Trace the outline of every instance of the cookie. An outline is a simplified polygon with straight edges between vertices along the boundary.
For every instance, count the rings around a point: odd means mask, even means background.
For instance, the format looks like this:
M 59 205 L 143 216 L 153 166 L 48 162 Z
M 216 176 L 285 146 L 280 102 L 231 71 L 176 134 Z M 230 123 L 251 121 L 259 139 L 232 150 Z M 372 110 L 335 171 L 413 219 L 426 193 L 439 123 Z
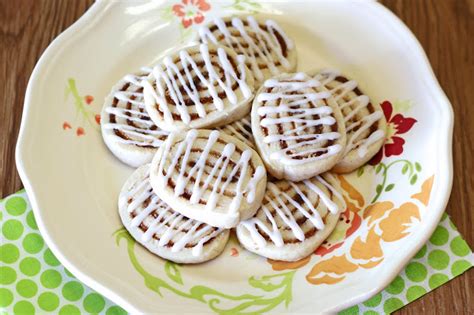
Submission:
M 187 217 L 207 223 L 213 226 L 228 228 L 235 227 L 241 220 L 251 217 L 259 207 L 265 191 L 266 181 L 266 170 L 258 154 L 248 146 L 237 139 L 217 130 L 197 130 L 193 129 L 185 133 L 171 133 L 166 141 L 158 151 L 152 162 L 150 179 L 152 186 L 159 197 L 174 209 Z
M 105 100 L 101 115 L 101 128 L 103 139 L 107 146 L 114 155 L 123 162 L 133 167 L 137 167 L 150 162 L 159 146 L 166 138 L 168 133 L 157 127 L 150 118 L 145 109 L 145 105 L 143 99 L 143 89 L 139 82 L 150 73 L 151 69 L 143 68 L 140 72 L 124 76 L 112 89 L 110 93 Z
M 222 252 L 229 238 L 229 230 L 213 227 L 201 222 L 187 218 L 172 209 L 153 192 L 149 179 L 150 164 L 146 164 L 136 170 L 125 183 L 119 196 L 119 213 L 123 224 L 136 241 L 144 246 L 151 252 L 163 258 L 179 263 L 200 263 L 214 258 Z
M 245 64 L 243 56 L 239 56 L 231 49 L 221 46 L 201 44 L 187 47 L 162 59 L 153 69 L 147 79 L 142 81 L 144 89 L 144 99 L 148 113 L 157 126 L 164 130 L 171 131 L 177 131 L 195 128 L 217 127 L 242 118 L 249 112 L 255 87 L 253 76 Z
M 340 109 L 344 118 L 347 137 L 347 142 L 342 160 L 337 163 L 333 169 L 334 172 L 341 173 L 348 173 L 358 168 L 367 162 L 379 151 L 383 144 L 385 139 L 387 122 L 380 105 L 371 103 L 369 97 L 362 92 L 358 86 L 357 82 L 349 79 L 335 70 L 325 70 L 315 73 L 314 78 L 322 83 L 323 86 L 332 94 Z
M 337 183 L 335 178 L 329 172 L 308 180 L 296 183 L 284 180 L 268 184 L 263 203 L 253 218 L 241 222 L 236 229 L 238 240 L 244 248 L 259 255 L 275 260 L 290 261 L 297 261 L 313 253 L 319 246 L 333 231 L 338 221 L 340 214 L 345 208 L 344 199 L 335 187 Z
M 255 149 L 255 146 L 251 126 L 251 119 L 250 114 L 245 117 L 230 124 L 217 128 L 219 130 L 239 139 L 239 140 L 243 142 L 253 149 Z
M 297 57 L 295 45 L 293 41 L 275 21 L 271 20 L 256 19 L 252 16 L 242 17 L 215 18 L 213 21 L 199 29 L 199 39 L 203 43 L 224 45 L 245 56 L 247 65 L 252 71 L 259 86 L 264 80 L 282 73 L 295 71 L 297 63 Z
M 331 169 L 341 158 L 345 148 L 346 138 L 344 123 L 341 112 L 329 92 L 321 90 L 319 82 L 304 73 L 283 74 L 274 78 L 267 80 L 258 91 L 254 100 L 251 114 L 252 118 L 252 130 L 257 148 L 266 166 L 269 173 L 278 179 L 285 179 L 293 181 L 299 181 L 310 178 Z

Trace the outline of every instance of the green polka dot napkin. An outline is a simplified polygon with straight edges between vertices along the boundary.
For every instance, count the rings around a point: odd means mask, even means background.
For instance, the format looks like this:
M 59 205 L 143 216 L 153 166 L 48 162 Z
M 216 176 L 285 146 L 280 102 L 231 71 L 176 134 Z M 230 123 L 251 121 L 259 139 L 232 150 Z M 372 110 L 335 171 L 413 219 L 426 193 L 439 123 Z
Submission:
M 127 314 L 124 310 L 82 284 L 68 271 L 64 268 L 45 244 L 39 232 L 25 192 L 21 191 L 0 201 L 0 315 L 9 314 L 35 314 L 51 313 L 63 315 L 84 314 L 99 314 L 114 315 Z M 417 254 L 400 275 L 382 292 L 365 302 L 345 310 L 339 314 L 378 314 L 391 313 L 464 272 L 474 265 L 474 256 L 468 245 L 459 234 L 446 213 L 430 240 Z
M 124 310 L 82 284 L 68 271 L 64 268 L 45 244 L 39 232 L 25 192 L 22 191 L 0 201 L 0 228 L 1 232 L 0 259 L 0 314 L 15 314 L 22 315 L 51 313 L 63 315 L 86 314 L 99 314 L 114 315 L 127 314 Z
M 350 308 L 339 314 L 365 314 L 363 315 L 391 313 L 461 274 L 471 268 L 474 264 L 474 256 L 468 245 L 462 238 L 446 213 L 442 217 L 441 221 L 427 244 L 426 243 L 406 267 L 392 282 L 385 290 L 365 302 Z

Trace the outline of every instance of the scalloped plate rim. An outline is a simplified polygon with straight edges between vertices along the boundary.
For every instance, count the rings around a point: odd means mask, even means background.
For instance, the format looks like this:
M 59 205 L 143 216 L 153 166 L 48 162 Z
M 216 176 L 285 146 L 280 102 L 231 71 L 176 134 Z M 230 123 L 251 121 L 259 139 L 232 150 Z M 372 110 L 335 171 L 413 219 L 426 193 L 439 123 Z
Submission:
M 88 31 L 99 20 L 101 15 L 107 11 L 110 2 L 103 0 L 97 0 L 88 10 L 88 11 L 54 40 L 43 53 L 32 73 L 27 87 L 21 124 L 15 155 L 18 172 L 26 190 L 41 233 L 45 241 L 52 251 L 66 268 L 72 272 L 79 280 L 132 313 L 141 313 L 140 308 L 127 299 L 117 294 L 114 289 L 102 285 L 100 281 L 93 279 L 84 268 L 83 263 L 68 259 L 57 246 L 55 240 L 51 238 L 48 232 L 48 227 L 44 224 L 41 199 L 34 187 L 34 178 L 30 177 L 32 165 L 27 164 L 28 157 L 27 146 L 31 132 L 28 128 L 28 121 L 32 120 L 30 109 L 34 104 L 32 97 L 35 91 L 35 84 L 42 73 L 48 70 L 48 65 L 61 50 L 61 46 Z M 383 275 L 379 285 L 369 292 L 363 292 L 346 301 L 335 306 L 327 311 L 334 312 L 339 311 L 368 299 L 382 290 L 390 283 L 431 236 L 445 209 L 451 192 L 453 177 L 452 152 L 452 140 L 454 121 L 453 108 L 435 76 L 428 59 L 421 45 L 413 34 L 404 23 L 389 10 L 374 0 L 362 3 L 378 14 L 384 16 L 389 23 L 398 31 L 398 36 L 403 36 L 408 39 L 407 48 L 412 50 L 411 53 L 421 61 L 420 67 L 425 73 L 420 76 L 428 87 L 429 92 L 435 94 L 438 101 L 434 103 L 441 112 L 442 122 L 447 128 L 438 150 L 441 154 L 438 165 L 445 165 L 445 167 L 439 167 L 436 173 L 437 180 L 435 181 L 436 193 L 432 195 L 429 206 L 436 214 L 429 217 L 424 223 L 425 233 L 419 237 L 417 246 L 412 247 L 405 256 L 402 262 L 389 273 Z

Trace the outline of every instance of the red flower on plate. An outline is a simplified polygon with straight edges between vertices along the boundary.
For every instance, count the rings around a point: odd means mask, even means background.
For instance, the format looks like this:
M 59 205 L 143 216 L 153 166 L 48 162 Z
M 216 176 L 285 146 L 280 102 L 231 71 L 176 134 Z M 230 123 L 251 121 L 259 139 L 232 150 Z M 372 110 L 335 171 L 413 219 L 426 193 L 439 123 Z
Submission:
M 239 251 L 234 247 L 232 248 L 231 249 L 230 255 L 233 257 L 237 257 L 239 255 Z
M 97 124 L 100 124 L 101 120 L 101 116 L 98 114 L 95 115 L 95 120 Z
M 173 5 L 172 9 L 174 14 L 181 19 L 182 24 L 184 28 L 187 28 L 193 24 L 193 23 L 198 24 L 202 23 L 204 20 L 204 16 L 203 12 L 210 10 L 211 6 L 204 0 L 181 0 L 181 3 Z
M 76 135 L 78 136 L 82 136 L 85 135 L 85 131 L 82 127 L 78 127 L 76 131 Z
M 65 121 L 62 126 L 63 128 L 63 130 L 71 129 L 72 128 L 69 122 Z
M 94 97 L 90 95 L 86 95 L 84 98 L 85 101 L 87 105 L 89 105 L 94 101 Z
M 381 105 L 383 111 L 387 122 L 387 131 L 385 143 L 378 153 L 372 158 L 369 164 L 374 165 L 378 164 L 384 156 L 388 157 L 401 155 L 403 152 L 403 145 L 405 144 L 405 140 L 399 136 L 408 132 L 418 120 L 408 117 L 403 116 L 402 114 L 398 113 L 392 116 L 393 112 L 393 108 L 392 104 L 388 101 L 384 101 Z

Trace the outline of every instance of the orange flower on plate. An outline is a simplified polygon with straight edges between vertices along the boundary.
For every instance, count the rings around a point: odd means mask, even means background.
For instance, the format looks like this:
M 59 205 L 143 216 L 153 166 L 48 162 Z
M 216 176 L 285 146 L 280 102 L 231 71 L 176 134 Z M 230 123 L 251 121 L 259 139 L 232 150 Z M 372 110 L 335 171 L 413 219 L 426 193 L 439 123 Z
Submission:
M 420 192 L 413 195 L 410 197 L 418 200 L 426 206 L 427 206 L 429 201 L 432 188 L 434 180 L 434 175 L 431 176 L 431 177 L 426 180 L 425 181 L 422 185 L 421 190 Z
M 409 235 L 413 228 L 418 225 L 421 217 L 420 210 L 416 204 L 412 202 L 405 202 L 399 208 L 394 208 L 394 203 L 390 201 L 385 201 L 372 204 L 365 209 L 363 217 L 367 222 L 368 232 L 358 235 L 354 240 L 350 247 L 349 252 L 340 256 L 335 256 L 318 261 L 307 275 L 306 280 L 313 285 L 328 284 L 335 284 L 345 279 L 346 275 L 355 271 L 360 268 L 368 269 L 373 268 L 380 264 L 385 259 L 382 246 L 383 242 L 395 242 Z M 428 203 L 434 178 L 433 175 L 422 184 L 421 191 L 411 196 L 411 198 L 418 200 L 426 206 Z M 321 247 L 317 251 L 322 251 Z M 351 206 L 348 206 L 348 212 Z
M 291 269 L 297 269 L 304 266 L 311 260 L 311 255 L 300 260 L 293 262 L 280 261 L 269 259 L 266 260 L 272 265 L 272 269 L 276 271 L 279 271 Z
M 340 175 L 337 176 L 337 177 L 340 183 L 341 188 L 344 190 L 346 203 L 348 198 L 356 202 L 358 207 L 361 208 L 365 205 L 365 201 L 361 193 L 352 185 L 348 182 L 344 176 Z
M 317 249 L 315 254 L 322 257 L 316 262 L 306 276 L 308 283 L 315 285 L 325 284 L 329 285 L 338 283 L 344 280 L 348 274 L 355 272 L 360 268 L 369 269 L 377 266 L 385 259 L 382 243 L 397 241 L 409 235 L 413 226 L 417 225 L 420 218 L 420 210 L 414 202 L 406 202 L 396 209 L 393 202 L 389 201 L 377 202 L 368 206 L 364 211 L 363 218 L 367 223 L 367 229 L 362 231 L 352 242 L 347 252 L 327 258 L 325 256 L 343 244 L 348 235 L 353 234 L 361 224 L 362 219 L 358 213 L 365 204 L 363 197 L 344 177 L 339 176 L 344 198 L 347 204 L 347 208 L 341 216 L 343 223 L 339 222 L 337 226 L 359 221 L 355 224 L 357 228 L 353 229 L 354 224 L 349 228 L 343 230 L 345 235 L 339 243 L 327 247 L 328 241 Z M 278 271 L 300 268 L 307 265 L 311 260 L 311 256 L 292 262 L 285 262 L 268 259 L 267 261 L 271 264 L 273 270 Z M 433 182 L 433 175 L 422 184 L 420 193 L 412 194 L 411 198 L 418 200 L 427 206 Z M 352 215 L 352 220 L 345 221 L 348 215 Z M 338 233 L 336 229 L 329 239 Z
M 306 280 L 310 283 L 315 285 L 322 284 L 333 284 L 337 283 L 341 281 L 345 278 L 345 274 L 353 272 L 358 269 L 358 265 L 349 261 L 345 255 L 339 256 L 334 256 L 326 260 L 321 261 L 314 266 L 306 276 Z
M 364 219 L 365 219 L 369 218 L 368 223 L 369 226 L 375 221 L 383 217 L 387 211 L 393 209 L 394 205 L 391 201 L 384 201 L 382 202 L 378 202 L 371 205 L 366 208 L 363 215 Z
M 367 269 L 372 268 L 379 264 L 383 259 L 383 251 L 381 247 L 381 237 L 375 231 L 374 226 L 368 233 L 364 240 L 361 236 L 357 237 L 353 243 L 350 250 L 351 257 L 359 261 L 359 265 L 360 266 Z M 364 260 L 362 262 L 359 260 Z
M 362 220 L 359 213 L 364 206 L 365 202 L 364 198 L 360 192 L 351 184 L 346 179 L 344 176 L 339 175 L 337 177 L 339 181 L 347 208 L 342 212 L 338 223 L 335 229 L 329 237 L 324 241 L 322 245 L 317 248 L 315 252 L 316 255 L 323 256 L 330 253 L 343 245 L 345 239 L 352 235 L 356 231 L 358 230 L 361 225 Z
M 418 207 L 414 203 L 408 202 L 403 204 L 398 208 L 391 211 L 389 215 L 379 223 L 379 226 L 382 231 L 381 238 L 386 242 L 391 242 L 396 241 L 407 236 L 410 232 L 410 227 L 413 223 L 413 221 L 417 221 L 420 219 L 420 215 Z

